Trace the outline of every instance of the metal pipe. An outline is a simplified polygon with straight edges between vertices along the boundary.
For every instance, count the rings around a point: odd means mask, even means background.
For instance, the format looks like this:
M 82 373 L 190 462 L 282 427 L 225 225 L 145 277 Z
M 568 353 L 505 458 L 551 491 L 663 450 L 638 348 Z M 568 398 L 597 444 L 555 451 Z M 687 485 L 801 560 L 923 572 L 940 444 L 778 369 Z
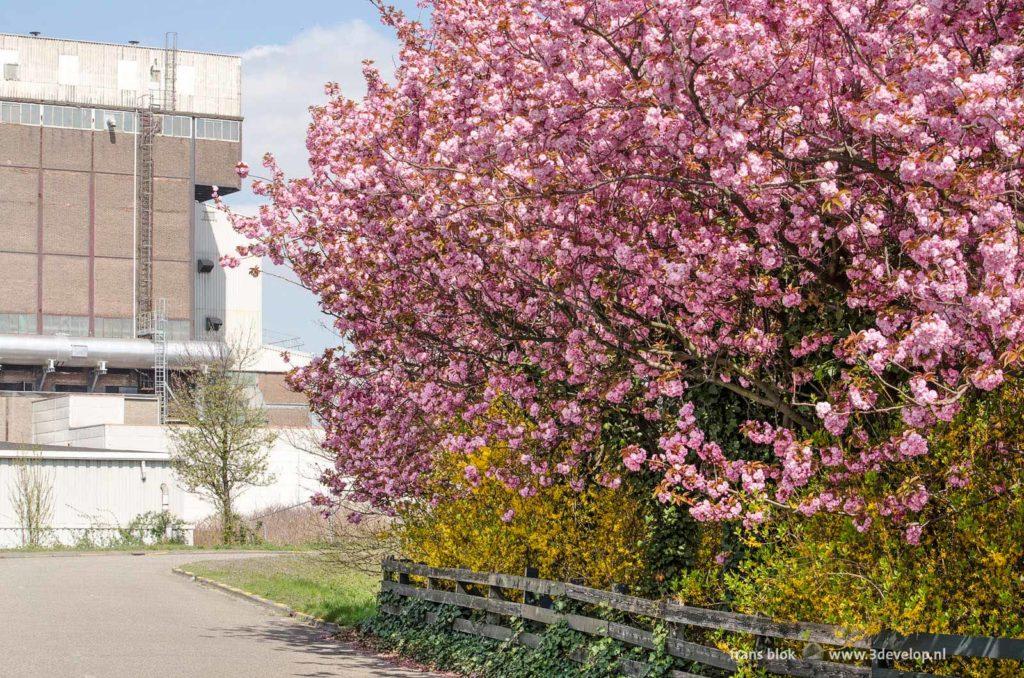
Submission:
M 155 344 L 148 339 L 111 339 L 107 338 L 0 334 L 0 364 L 38 366 L 47 364 L 51 359 L 58 365 L 74 367 L 94 367 L 101 362 L 106 362 L 108 368 L 153 369 L 155 358 Z M 166 343 L 168 367 L 184 367 L 222 360 L 226 354 L 226 346 L 220 342 L 197 341 L 170 341 Z

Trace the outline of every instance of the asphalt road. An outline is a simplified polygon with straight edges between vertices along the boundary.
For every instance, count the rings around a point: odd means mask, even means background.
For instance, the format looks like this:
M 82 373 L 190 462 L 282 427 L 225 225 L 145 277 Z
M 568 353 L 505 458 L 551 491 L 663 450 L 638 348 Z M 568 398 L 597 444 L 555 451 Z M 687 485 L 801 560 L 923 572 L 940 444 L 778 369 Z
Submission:
M 132 556 L 127 554 L 68 557 L 37 556 L 0 559 L 0 677 L 137 678 L 190 677 L 210 678 L 299 676 L 310 677 L 343 676 L 355 678 L 397 677 L 422 678 L 428 674 L 398 668 L 326 637 L 324 633 L 262 607 L 200 585 L 171 572 L 172 567 L 200 559 L 239 557 L 232 554 L 201 555 L 185 554 Z

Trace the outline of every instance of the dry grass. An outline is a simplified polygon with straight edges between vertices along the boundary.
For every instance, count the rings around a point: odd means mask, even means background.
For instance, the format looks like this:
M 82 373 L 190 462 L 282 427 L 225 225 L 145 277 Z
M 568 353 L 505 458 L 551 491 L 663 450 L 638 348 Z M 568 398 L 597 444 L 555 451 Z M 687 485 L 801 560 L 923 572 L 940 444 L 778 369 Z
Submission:
M 324 518 L 321 512 L 307 505 L 288 507 L 278 505 L 268 507 L 260 511 L 242 516 L 242 520 L 255 541 L 271 546 L 286 547 L 312 547 L 322 542 L 324 534 L 328 533 L 330 520 Z M 196 523 L 194 536 L 195 546 L 215 546 L 221 543 L 221 519 L 217 514 Z
M 340 511 L 326 518 L 320 510 L 308 505 L 296 507 L 271 506 L 261 511 L 243 516 L 242 520 L 252 535 L 252 544 L 270 547 L 307 549 L 320 551 L 323 556 L 339 567 L 348 568 L 352 567 L 367 572 L 375 571 L 383 557 L 396 552 L 390 538 L 391 518 L 359 511 L 363 518 L 357 525 L 347 518 L 353 510 Z M 221 519 L 215 515 L 196 523 L 193 541 L 197 547 L 215 547 L 221 544 Z

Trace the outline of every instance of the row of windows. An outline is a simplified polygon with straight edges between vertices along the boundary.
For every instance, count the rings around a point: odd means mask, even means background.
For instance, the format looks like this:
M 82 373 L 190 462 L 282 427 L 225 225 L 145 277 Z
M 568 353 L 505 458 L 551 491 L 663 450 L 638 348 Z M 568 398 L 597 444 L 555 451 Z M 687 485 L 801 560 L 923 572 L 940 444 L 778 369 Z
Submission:
M 192 120 L 189 116 L 165 115 L 161 115 L 160 120 L 161 124 L 159 130 L 163 135 L 191 138 L 192 134 L 191 126 Z
M 34 334 L 36 331 L 36 316 L 33 314 L 0 314 L 0 333 L 7 334 Z
M 236 142 L 240 140 L 240 122 L 231 120 L 223 120 L 203 118 L 196 118 L 196 137 L 203 139 L 223 140 Z
M 0 102 L 0 122 L 77 129 L 104 130 L 111 126 L 118 131 L 132 133 L 136 132 L 136 114 L 132 112 L 53 105 L 12 102 Z M 234 141 L 240 141 L 240 125 L 238 121 L 203 118 L 195 118 L 195 138 Z M 193 120 L 190 116 L 172 115 L 160 115 L 159 131 L 162 135 L 191 138 Z
M 85 316 L 43 315 L 43 335 L 63 335 L 80 337 L 89 336 L 89 319 Z M 105 338 L 133 338 L 132 318 L 108 318 L 96 317 L 93 336 Z M 37 327 L 35 314 L 0 314 L 0 334 L 37 334 Z M 169 340 L 188 340 L 191 336 L 191 322 L 187 320 L 169 320 L 166 335 Z

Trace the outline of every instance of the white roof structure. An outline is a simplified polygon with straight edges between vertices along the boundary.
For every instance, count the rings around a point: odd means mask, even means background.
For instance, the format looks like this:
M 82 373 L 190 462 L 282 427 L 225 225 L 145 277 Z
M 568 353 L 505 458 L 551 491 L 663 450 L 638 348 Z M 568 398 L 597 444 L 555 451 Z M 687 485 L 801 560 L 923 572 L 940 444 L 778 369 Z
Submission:
M 0 99 L 36 102 L 41 101 L 73 105 L 132 109 L 148 103 L 145 99 L 165 90 L 167 70 L 167 53 L 164 48 L 112 44 L 0 33 Z M 194 114 L 237 118 L 241 116 L 241 58 L 236 56 L 176 50 L 175 88 L 175 110 Z

